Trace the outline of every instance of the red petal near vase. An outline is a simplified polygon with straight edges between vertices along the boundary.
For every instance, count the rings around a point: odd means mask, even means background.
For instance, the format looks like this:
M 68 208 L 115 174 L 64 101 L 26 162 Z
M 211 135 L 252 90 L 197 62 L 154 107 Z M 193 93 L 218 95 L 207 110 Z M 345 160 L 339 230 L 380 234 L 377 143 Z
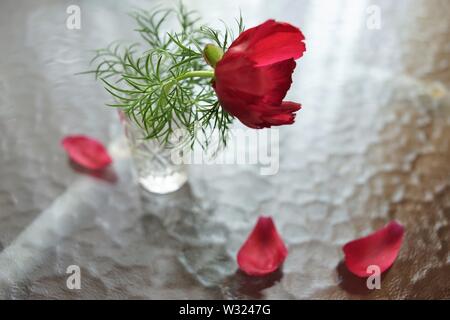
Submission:
M 89 137 L 81 135 L 74 135 L 65 137 L 62 141 L 62 145 L 66 151 L 71 160 L 80 165 L 88 169 L 93 170 L 98 170 L 102 169 L 111 164 L 112 160 L 106 149 L 101 142 Z
M 344 245 L 343 249 L 345 256 L 345 264 L 350 271 L 357 276 L 362 277 L 369 277 L 372 273 L 367 271 L 367 268 L 372 265 L 378 266 L 380 269 L 380 273 L 386 271 L 394 262 L 399 252 L 402 242 L 404 234 L 404 227 L 396 221 L 392 221 L 381 229 L 367 236 L 351 241 Z
M 237 261 L 240 269 L 249 275 L 256 276 L 262 276 L 271 273 L 279 268 L 279 267 L 284 261 L 288 252 L 286 246 L 278 233 L 271 217 L 265 217 L 261 216 L 256 225 L 243 245 L 240 249 L 237 256 Z

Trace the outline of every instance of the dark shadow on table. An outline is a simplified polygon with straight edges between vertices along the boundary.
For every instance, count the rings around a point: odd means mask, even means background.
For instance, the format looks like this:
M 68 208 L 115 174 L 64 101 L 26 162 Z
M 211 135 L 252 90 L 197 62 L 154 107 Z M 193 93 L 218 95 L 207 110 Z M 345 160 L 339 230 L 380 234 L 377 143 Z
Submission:
M 80 165 L 69 159 L 68 162 L 70 167 L 76 172 L 81 174 L 90 176 L 96 179 L 97 179 L 113 184 L 117 183 L 118 179 L 118 176 L 116 172 L 111 165 L 103 169 L 99 170 L 92 170 L 85 168 Z
M 273 286 L 281 280 L 283 276 L 282 267 L 280 267 L 274 272 L 265 276 L 250 276 L 246 274 L 240 270 L 237 270 L 233 275 L 229 277 L 226 281 L 232 294 L 235 296 L 240 297 L 244 296 L 253 299 L 260 299 L 264 298 L 262 291 Z
M 367 287 L 367 278 L 358 277 L 350 272 L 346 266 L 344 260 L 341 260 L 336 268 L 337 273 L 339 277 L 339 285 L 342 289 L 351 294 L 360 295 L 367 295 L 380 290 L 372 290 Z M 380 280 L 382 284 L 383 278 L 389 273 L 389 269 L 381 274 L 381 278 Z

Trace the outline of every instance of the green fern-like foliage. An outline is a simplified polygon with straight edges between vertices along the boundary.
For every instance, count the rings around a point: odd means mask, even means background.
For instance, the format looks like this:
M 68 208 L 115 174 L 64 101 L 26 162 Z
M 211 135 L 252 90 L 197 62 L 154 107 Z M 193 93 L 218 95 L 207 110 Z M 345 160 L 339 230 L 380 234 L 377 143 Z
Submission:
M 106 48 L 97 50 L 91 63 L 96 65 L 95 69 L 86 73 L 92 73 L 105 84 L 105 88 L 115 100 L 108 106 L 120 108 L 145 131 L 147 139 L 157 139 L 163 143 L 168 143 L 176 129 L 181 129 L 186 132 L 192 147 L 196 140 L 204 147 L 208 146 L 211 135 L 218 135 L 220 142 L 225 146 L 228 133 L 233 117 L 222 108 L 211 85 L 214 76 L 213 69 L 208 66 L 203 58 L 202 51 L 206 44 L 212 43 L 220 47 L 225 51 L 233 39 L 233 31 L 224 25 L 223 30 L 218 30 L 199 24 L 198 13 L 187 10 L 182 4 L 175 9 L 160 9 L 149 11 L 136 11 L 131 14 L 137 24 L 137 30 L 144 42 L 128 45 L 113 43 Z M 169 32 L 165 29 L 174 20 L 178 22 L 179 30 Z M 244 29 L 242 17 L 237 20 L 237 27 L 239 34 Z

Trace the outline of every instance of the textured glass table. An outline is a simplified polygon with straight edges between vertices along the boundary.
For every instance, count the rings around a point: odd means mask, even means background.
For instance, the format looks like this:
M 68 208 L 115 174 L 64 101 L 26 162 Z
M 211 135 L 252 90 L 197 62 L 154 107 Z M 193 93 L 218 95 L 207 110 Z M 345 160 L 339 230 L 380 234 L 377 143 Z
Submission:
M 161 196 L 144 192 L 138 187 L 116 111 L 104 106 L 109 98 L 100 84 L 89 77 L 74 74 L 86 70 L 92 54 L 89 50 L 105 46 L 115 39 L 135 40 L 133 20 L 125 14 L 134 7 L 152 8 L 150 1 L 76 1 L 81 9 L 81 30 L 66 29 L 68 3 L 54 0 L 39 1 L 7 0 L 0 3 L 0 281 L 0 298 L 7 299 L 134 299 L 228 299 L 263 298 L 267 299 L 450 298 L 450 94 L 450 4 L 447 0 L 359 1 L 185 1 L 186 5 L 200 11 L 207 23 L 221 18 L 230 23 L 242 10 L 247 26 L 253 26 L 269 18 L 290 22 L 301 27 L 306 36 L 308 52 L 299 62 L 288 97 L 303 104 L 294 125 L 280 128 L 280 167 L 277 175 L 261 176 L 256 166 L 191 166 L 189 183 L 176 193 Z M 352 276 L 343 265 L 342 244 L 379 228 L 392 219 L 397 219 L 406 226 L 406 236 L 399 256 L 391 269 L 382 276 L 381 290 L 367 290 L 364 280 Z M 250 278 L 238 271 L 235 259 L 236 253 L 260 214 L 271 215 L 289 248 L 289 256 L 281 270 L 265 278 Z M 114 158 L 114 165 L 104 174 L 95 177 L 70 164 L 60 145 L 62 136 L 75 133 L 87 134 L 106 142 Z M 81 268 L 81 290 L 70 290 L 66 285 L 68 267 L 73 265 Z M 374 12 L 380 12 L 381 25 L 372 22 Z

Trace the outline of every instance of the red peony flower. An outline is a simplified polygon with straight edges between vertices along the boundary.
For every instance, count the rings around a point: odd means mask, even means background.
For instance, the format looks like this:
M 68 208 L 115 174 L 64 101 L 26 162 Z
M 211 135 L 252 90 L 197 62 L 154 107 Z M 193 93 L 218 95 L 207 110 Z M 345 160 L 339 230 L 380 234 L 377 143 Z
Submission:
M 256 276 L 260 276 L 268 274 L 278 269 L 280 265 L 284 262 L 288 252 L 286 246 L 278 233 L 271 217 L 260 217 L 255 227 L 239 251 L 237 257 L 237 261 L 240 269 L 249 275 Z
M 383 272 L 390 268 L 397 256 L 401 246 L 404 234 L 404 227 L 396 221 L 393 221 L 381 229 L 365 237 L 354 240 L 346 244 L 343 248 L 345 256 L 345 263 L 348 269 L 354 274 L 360 277 L 369 277 L 371 274 L 367 272 L 367 268 L 372 265 L 378 266 L 381 272 Z
M 215 69 L 215 78 L 213 85 L 222 107 L 229 113 L 236 117 L 245 125 L 252 128 L 261 128 L 294 123 L 295 112 L 302 108 L 300 104 L 283 100 L 292 83 L 292 74 L 296 64 L 294 60 L 300 58 L 305 51 L 304 36 L 299 29 L 287 23 L 277 22 L 273 20 L 269 20 L 262 24 L 245 31 L 233 42 L 220 61 L 214 63 Z
M 97 170 L 102 169 L 109 165 L 112 161 L 111 157 L 109 156 L 108 152 L 101 142 L 89 137 L 81 135 L 73 135 L 65 137 L 62 141 L 63 148 L 65 149 L 69 156 L 71 160 L 80 165 L 88 169 L 93 170 Z

